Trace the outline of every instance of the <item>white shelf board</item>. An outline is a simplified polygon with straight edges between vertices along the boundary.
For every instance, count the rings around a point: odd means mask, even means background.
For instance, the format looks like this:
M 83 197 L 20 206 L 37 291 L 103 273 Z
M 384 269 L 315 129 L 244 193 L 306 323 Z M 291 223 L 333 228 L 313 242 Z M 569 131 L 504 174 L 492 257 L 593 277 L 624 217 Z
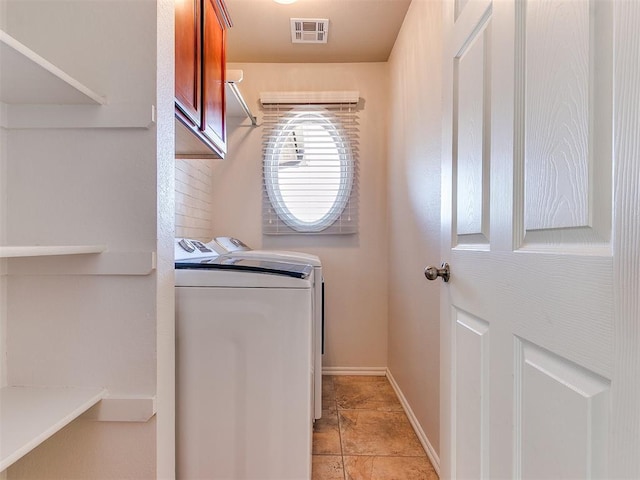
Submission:
M 107 245 L 80 245 L 68 246 L 64 245 L 62 246 L 0 246 L 0 258 L 15 257 L 51 256 L 100 253 L 106 251 Z
M 227 102 L 226 105 L 226 115 L 229 117 L 244 117 L 248 118 L 253 126 L 257 126 L 257 119 L 243 97 L 236 82 L 227 82 L 225 85 L 226 93 L 225 93 Z
M 156 396 L 143 396 L 137 395 L 115 396 L 108 395 L 95 406 L 83 414 L 82 418 L 87 420 L 113 422 L 146 422 L 150 419 L 157 413 L 156 400 Z
M 156 269 L 157 261 L 156 251 L 130 252 L 106 251 L 98 255 L 50 255 L 18 258 L 9 260 L 6 274 L 11 275 L 149 275 Z
M 8 104 L 62 104 L 66 105 L 81 104 L 95 104 L 102 105 L 106 103 L 106 98 L 92 90 L 0 29 L 0 102 Z
M 97 403 L 108 393 L 104 388 L 66 387 L 5 387 L 0 390 L 0 471 L 4 470 Z
M 8 129 L 45 129 L 49 128 L 64 129 L 119 128 L 148 128 L 155 123 L 155 106 L 147 104 L 120 104 L 98 105 L 4 105 L 5 114 L 1 126 Z
M 242 82 L 244 75 L 242 70 L 226 69 L 226 81 L 225 86 L 227 103 L 226 104 L 226 115 L 229 117 L 248 117 L 253 126 L 257 126 L 257 119 L 246 102 L 237 85 Z

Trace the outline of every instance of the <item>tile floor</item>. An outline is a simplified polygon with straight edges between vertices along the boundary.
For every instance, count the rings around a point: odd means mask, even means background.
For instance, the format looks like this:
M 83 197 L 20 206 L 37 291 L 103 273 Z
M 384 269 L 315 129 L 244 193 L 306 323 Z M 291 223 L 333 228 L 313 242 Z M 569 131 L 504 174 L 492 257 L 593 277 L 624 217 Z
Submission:
M 411 426 L 394 391 L 386 377 L 378 376 L 323 376 L 323 417 L 315 422 L 313 438 L 313 471 L 312 480 L 438 480 L 438 477 Z

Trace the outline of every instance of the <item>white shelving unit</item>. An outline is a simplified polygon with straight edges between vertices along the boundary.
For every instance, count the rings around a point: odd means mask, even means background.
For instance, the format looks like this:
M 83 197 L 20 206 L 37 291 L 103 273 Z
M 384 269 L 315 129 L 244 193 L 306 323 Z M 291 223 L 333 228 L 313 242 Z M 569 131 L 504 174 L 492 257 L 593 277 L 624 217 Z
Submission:
M 101 400 L 108 393 L 102 388 L 33 387 L 5 387 L 0 390 L 0 471 L 4 470 L 19 459 Z
M 2 30 L 0 30 L 0 102 L 9 105 L 75 105 L 79 104 L 100 105 L 106 104 L 106 98 L 92 90 Z M 106 250 L 106 245 L 81 245 L 77 246 L 0 246 L 0 258 L 100 253 Z
M 152 8 L 133 1 L 126 10 L 108 1 L 57 0 L 38 2 L 0 0 L 0 195 L 5 201 L 0 204 L 0 479 L 18 474 L 29 478 L 116 478 L 171 477 L 174 445 L 173 410 L 173 296 L 170 227 L 173 219 L 171 190 L 173 142 L 170 129 L 173 118 L 172 4 L 160 3 Z M 163 412 L 155 420 L 158 404 Z
M 0 29 L 0 108 L 0 127 L 11 128 L 7 112 L 16 112 L 17 126 L 23 128 L 30 118 L 36 123 L 30 128 L 41 128 L 43 122 L 56 123 L 62 118 L 63 126 L 72 128 L 86 121 L 87 112 L 75 110 L 76 106 L 101 106 L 106 104 L 106 98 L 87 87 Z M 0 389 L 0 473 L 89 409 L 108 396 L 107 390 L 101 387 L 79 387 L 7 386 Z M 101 254 L 107 250 L 107 245 L 74 245 L 18 246 L 0 246 L 0 258 L 33 257 L 46 257 L 66 255 Z M 99 119 L 91 126 L 123 126 L 117 122 L 131 115 L 132 109 L 120 109 L 106 121 Z M 152 397 L 137 402 L 136 406 L 139 411 L 141 403 L 147 416 L 153 414 L 155 405 Z M 131 415 L 125 408 L 108 418 L 104 414 L 99 419 L 118 420 Z M 152 120 L 153 110 L 149 108 L 148 119 L 142 118 L 139 122 L 143 128 Z M 105 400 L 105 406 L 122 403 L 118 398 Z M 149 271 L 152 260 L 145 259 L 145 271 Z M 43 111 L 43 104 L 60 110 Z M 61 110 L 70 113 L 63 118 L 59 114 Z M 78 120 L 68 121 L 79 112 Z M 33 112 L 44 115 L 37 118 Z

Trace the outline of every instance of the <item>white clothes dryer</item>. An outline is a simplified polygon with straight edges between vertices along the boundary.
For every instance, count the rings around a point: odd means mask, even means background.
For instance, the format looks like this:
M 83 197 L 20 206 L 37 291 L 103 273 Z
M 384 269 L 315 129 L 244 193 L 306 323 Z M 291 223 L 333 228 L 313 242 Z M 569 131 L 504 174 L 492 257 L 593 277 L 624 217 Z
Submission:
M 312 406 L 312 348 L 313 266 L 220 255 L 201 242 L 176 240 L 176 301 L 177 479 L 233 479 L 298 480 L 311 478 Z
M 232 254 L 239 258 L 250 258 L 312 265 L 314 269 L 314 275 L 313 342 L 314 412 L 314 420 L 322 417 L 322 356 L 324 352 L 324 329 L 325 323 L 324 306 L 325 302 L 324 285 L 324 280 L 321 260 L 318 256 L 301 252 L 278 250 L 254 250 L 238 239 L 233 237 L 216 237 L 206 245 L 222 254 Z

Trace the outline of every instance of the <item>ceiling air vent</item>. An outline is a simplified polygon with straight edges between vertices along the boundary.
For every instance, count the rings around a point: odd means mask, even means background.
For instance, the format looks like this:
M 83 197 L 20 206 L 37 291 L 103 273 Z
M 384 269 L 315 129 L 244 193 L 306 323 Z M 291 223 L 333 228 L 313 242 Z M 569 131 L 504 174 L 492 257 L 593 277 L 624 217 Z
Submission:
M 329 19 L 311 19 L 291 18 L 291 33 L 292 43 L 327 43 L 328 27 Z

